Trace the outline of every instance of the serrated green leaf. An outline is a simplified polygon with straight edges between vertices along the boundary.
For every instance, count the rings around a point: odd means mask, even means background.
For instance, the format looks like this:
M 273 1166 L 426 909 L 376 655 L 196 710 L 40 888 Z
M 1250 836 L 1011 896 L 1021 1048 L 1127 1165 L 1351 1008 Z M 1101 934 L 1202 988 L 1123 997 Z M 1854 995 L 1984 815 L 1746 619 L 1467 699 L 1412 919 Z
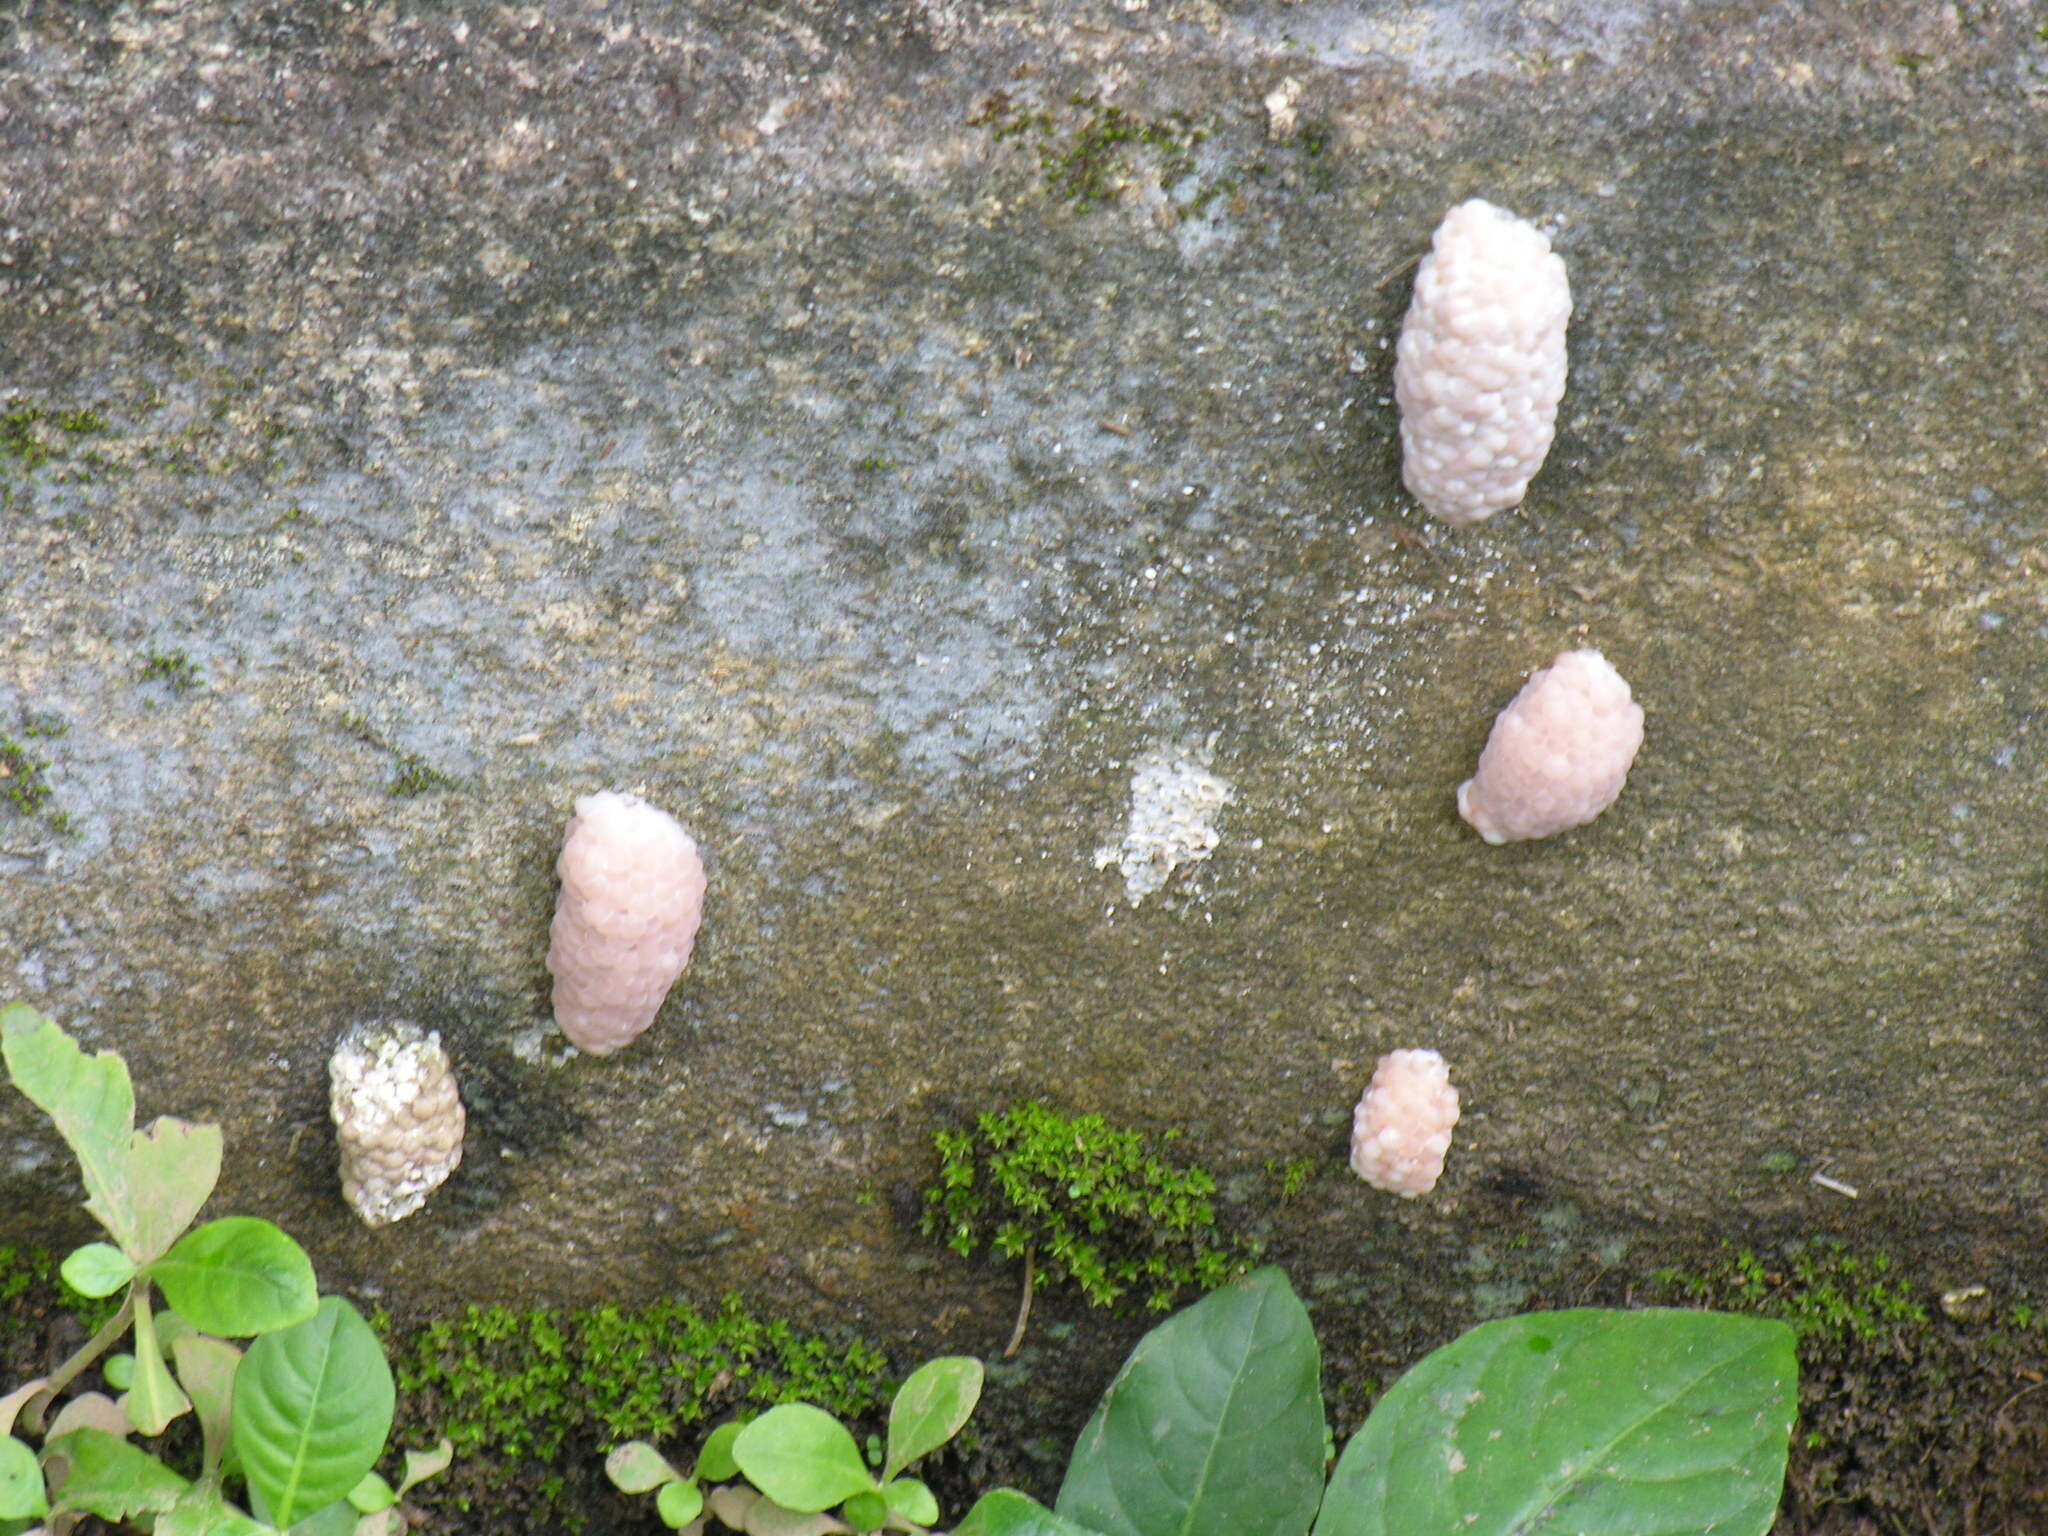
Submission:
M 312 1318 L 319 1303 L 313 1268 L 303 1249 L 277 1226 L 257 1218 L 229 1216 L 192 1230 L 151 1266 L 148 1272 L 180 1314 L 202 1332 L 237 1337 L 268 1333 Z
M 338 1297 L 326 1297 L 312 1318 L 256 1340 L 237 1371 L 231 1440 L 251 1489 L 260 1493 L 272 1522 L 283 1527 L 344 1497 L 375 1464 L 389 1434 L 395 1400 L 393 1380 L 378 1339 L 354 1308 Z
M 174 1420 L 190 1409 L 191 1403 L 174 1380 L 163 1357 L 145 1287 L 138 1287 L 135 1294 L 134 1341 L 134 1376 L 122 1402 L 129 1422 L 145 1435 L 158 1435 Z
M 694 1471 L 695 1477 L 709 1483 L 726 1483 L 738 1475 L 739 1467 L 732 1455 L 733 1444 L 746 1422 L 737 1420 L 720 1424 L 711 1431 L 700 1450 Z
M 16 1086 L 50 1117 L 77 1158 L 88 1197 L 84 1206 L 123 1248 L 133 1251 L 133 1207 L 128 1164 L 134 1109 L 132 1087 L 125 1063 L 111 1050 L 88 1056 L 55 1024 L 24 1004 L 0 1007 L 0 1053 Z
M 1154 1329 L 1134 1348 L 1077 1443 L 1055 1506 L 1058 1515 L 1109 1536 L 1236 1536 L 1249 1529 L 1275 1536 L 1306 1536 L 1321 1496 L 1325 1440 L 1317 1342 L 1306 1311 L 1279 1268 L 1269 1266 L 1211 1294 Z
M 1469 1529 L 1546 1536 L 1589 1531 L 1715 1532 L 1717 1536 L 1762 1536 L 1776 1517 L 1797 1398 L 1793 1330 L 1775 1321 L 1666 1309 L 1626 1312 L 1585 1309 L 1524 1315 L 1480 1326 L 1427 1357 L 1394 1384 L 1346 1448 L 1331 1481 L 1315 1536 L 1395 1536 L 1422 1531 Z
M 981 1361 L 970 1357 L 940 1357 L 918 1368 L 902 1385 L 891 1404 L 888 1427 L 887 1452 L 881 1475 L 887 1482 L 913 1462 L 946 1444 L 965 1425 L 981 1395 L 984 1373 Z
M 615 1447 L 607 1456 L 605 1466 L 607 1476 L 614 1486 L 628 1494 L 641 1494 L 681 1478 L 681 1474 L 649 1442 L 631 1441 Z
M 122 1521 L 141 1513 L 160 1513 L 173 1507 L 191 1485 L 143 1450 L 100 1430 L 86 1427 L 49 1441 L 45 1452 L 63 1455 L 69 1467 L 57 1491 L 56 1508 L 89 1513 L 111 1521 Z
M 900 1478 L 889 1483 L 882 1492 L 889 1511 L 902 1519 L 919 1526 L 931 1526 L 937 1523 L 939 1516 L 939 1506 L 931 1490 L 918 1479 Z
M 807 1403 L 777 1405 L 741 1430 L 733 1444 L 733 1454 L 740 1470 L 765 1496 L 784 1509 L 799 1514 L 822 1512 L 875 1485 L 850 1432 L 828 1413 Z
M 270 1528 L 251 1518 L 225 1501 L 216 1485 L 202 1482 L 191 1487 L 171 1509 L 157 1518 L 154 1536 L 272 1536 Z
M 686 1480 L 676 1480 L 662 1484 L 656 1499 L 657 1514 L 670 1529 L 679 1530 L 698 1518 L 702 1512 L 704 1503 L 701 1491 L 695 1484 Z
M 0 1438 L 0 1517 L 9 1519 L 38 1517 L 48 1512 L 48 1504 L 44 1494 L 43 1472 L 33 1449 L 26 1443 L 9 1435 Z
M 83 1246 L 70 1253 L 60 1266 L 60 1274 L 64 1281 L 82 1295 L 93 1298 L 104 1298 L 125 1286 L 135 1273 L 134 1263 L 118 1248 L 110 1244 L 95 1242 Z
M 129 1141 L 128 1160 L 134 1221 L 128 1250 L 138 1265 L 147 1265 L 161 1256 L 194 1220 L 217 1184 L 222 1152 L 222 1131 L 214 1125 L 194 1125 L 167 1115 L 156 1120 L 146 1131 L 135 1131 Z
M 1085 1528 L 1050 1511 L 1022 1492 L 1006 1488 L 993 1490 L 982 1497 L 954 1529 L 952 1536 L 1097 1536 Z
M 170 1348 L 179 1381 L 191 1400 L 202 1431 L 204 1473 L 210 1475 L 218 1469 L 231 1431 L 233 1382 L 242 1357 L 241 1351 L 223 1341 L 200 1334 L 185 1334 L 173 1339 Z

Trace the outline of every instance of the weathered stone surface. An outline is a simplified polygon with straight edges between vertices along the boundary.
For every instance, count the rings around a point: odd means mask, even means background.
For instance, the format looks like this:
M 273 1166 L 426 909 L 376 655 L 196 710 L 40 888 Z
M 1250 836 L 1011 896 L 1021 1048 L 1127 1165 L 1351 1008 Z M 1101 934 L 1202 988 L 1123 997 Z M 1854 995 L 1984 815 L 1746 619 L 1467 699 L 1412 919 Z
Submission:
M 1264 1160 L 1312 1155 L 1332 1176 L 1270 1220 L 1298 1275 L 1364 1286 L 1389 1308 L 1489 1304 L 1455 1262 L 1503 1237 L 1532 1197 L 1580 1210 L 1588 1240 L 1842 1224 L 2016 1268 L 2041 1259 L 2045 711 L 2048 61 L 2024 6 L 1689 4 L 602 4 L 537 8 L 199 4 L 29 6 L 0 23 L 0 387 L 17 422 L 0 442 L 0 727 L 49 765 L 46 806 L 0 806 L 0 986 L 129 1057 L 144 1106 L 226 1123 L 225 1205 L 285 1221 L 331 1276 L 404 1302 L 620 1295 L 797 1277 L 876 1328 L 1001 1331 L 993 1284 L 935 1308 L 903 1206 L 935 1122 L 1030 1094 L 1149 1125 L 1186 1124 L 1253 1214 L 1272 1201 Z M 1579 302 L 1557 443 L 1522 512 L 1453 536 L 1402 498 L 1386 345 L 1442 210 L 1477 194 L 1546 223 Z M 714 889 L 696 961 L 647 1036 L 602 1062 L 539 1049 L 555 841 L 577 795 L 640 788 L 700 837 Z M 1454 812 L 1491 718 L 1531 668 L 1573 645 L 1598 645 L 1634 684 L 1650 724 L 1626 797 L 1594 827 L 1532 847 L 1486 848 Z M 419 1217 L 365 1234 L 336 1192 L 322 1063 L 340 1027 L 390 1013 L 441 1031 L 472 1108 L 466 1165 Z M 1467 1113 L 1444 1183 L 1412 1207 L 1342 1177 L 1346 1119 L 1377 1054 L 1427 1044 L 1456 1060 Z M 1184 748 L 1231 788 L 1215 850 L 1138 907 L 1093 853 L 1124 836 L 1133 763 Z M 24 1229 L 52 1230 L 69 1195 L 52 1142 L 20 1101 L 0 1103 L 0 1192 Z M 1862 1191 L 1855 1204 L 1805 1181 L 1817 1167 Z

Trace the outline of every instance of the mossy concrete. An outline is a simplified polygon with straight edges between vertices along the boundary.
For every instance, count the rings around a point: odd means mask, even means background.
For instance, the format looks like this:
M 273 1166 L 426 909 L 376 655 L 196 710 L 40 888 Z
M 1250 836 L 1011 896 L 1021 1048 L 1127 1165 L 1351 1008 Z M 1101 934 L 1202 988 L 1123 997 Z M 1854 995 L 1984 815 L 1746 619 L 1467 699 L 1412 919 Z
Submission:
M 405 1306 L 751 1290 L 948 1348 L 998 1345 L 1012 1297 L 914 1233 L 932 1127 L 1027 1096 L 1188 1137 L 1298 1276 L 1436 1331 L 1508 1302 L 1494 1261 L 1536 1207 L 1625 1264 L 1670 1238 L 1840 1229 L 1960 1285 L 2038 1271 L 2048 1178 L 2042 1098 L 2048 350 L 2048 51 L 2028 6 L 1681 4 L 626 4 L 576 6 L 33 5 L 0 22 L 0 384 L 50 455 L 0 455 L 0 725 L 50 761 L 46 810 L 0 809 L 0 986 L 129 1058 L 145 1110 L 220 1119 L 230 1131 L 221 1205 L 285 1221 L 333 1278 Z M 1569 263 L 1578 307 L 1559 441 L 1523 512 L 1459 534 L 1428 523 L 1401 494 L 1387 347 L 1435 219 L 1475 193 L 1547 223 Z M 638 787 L 698 832 L 713 880 L 698 958 L 651 1034 L 615 1058 L 557 1061 L 544 1038 L 553 854 L 577 794 Z M 1595 826 L 1543 845 L 1489 849 L 1457 821 L 1451 793 L 1525 672 L 1572 644 L 1601 646 L 1645 703 L 1649 740 L 1621 803 Z M 353 1021 L 387 1013 L 442 1030 L 472 1104 L 469 1162 L 421 1216 L 373 1235 L 342 1204 L 325 1110 L 325 1057 Z M 1396 1204 L 1341 1175 L 1348 1113 L 1380 1051 L 1442 1049 L 1468 1109 L 1438 1194 Z M 1196 749 L 1233 788 L 1214 856 L 1135 909 L 1095 852 L 1121 838 L 1133 762 L 1159 746 Z M 8 1237 L 60 1236 L 70 1194 L 54 1142 L 20 1101 L 0 1106 Z M 1079 203 L 1046 178 L 1090 145 L 1117 158 Z M 1308 1156 L 1331 1172 L 1282 1208 L 1268 1164 Z M 1172 134 L 1089 135 L 1103 102 Z M 198 686 L 143 676 L 150 656 L 183 653 Z M 999 93 L 1037 125 L 1001 136 Z

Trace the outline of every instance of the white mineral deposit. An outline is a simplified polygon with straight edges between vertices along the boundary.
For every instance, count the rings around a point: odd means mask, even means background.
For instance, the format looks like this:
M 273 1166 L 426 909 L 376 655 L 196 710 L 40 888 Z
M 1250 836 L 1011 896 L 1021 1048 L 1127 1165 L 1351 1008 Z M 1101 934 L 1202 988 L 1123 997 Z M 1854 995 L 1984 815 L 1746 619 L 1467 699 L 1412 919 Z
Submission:
M 1404 482 L 1427 512 L 1451 525 L 1466 526 L 1518 505 L 1549 450 L 1567 372 L 1566 331 L 1572 303 L 1565 265 L 1538 229 L 1497 206 L 1475 198 L 1448 212 L 1416 274 L 1414 294 L 1398 340 L 1394 382 L 1400 412 Z
M 1374 1187 L 1405 1198 L 1415 1198 L 1432 1190 L 1440 1177 L 1460 1111 L 1458 1091 L 1450 1084 L 1446 1063 L 1434 1049 L 1404 1049 L 1383 1055 L 1355 1111 L 1350 1162 L 1354 1172 Z
M 548 966 L 554 977 L 553 1004 L 556 1023 L 571 1042 L 590 1054 L 607 1054 L 630 1042 L 651 1025 L 668 991 L 689 962 L 701 917 L 707 881 L 697 845 L 671 816 L 635 795 L 607 791 L 579 799 L 557 866 L 562 886 L 552 927 Z
M 1544 838 L 1592 821 L 1616 801 L 1644 737 L 1644 715 L 1626 682 L 1598 650 L 1583 649 L 1561 654 L 1550 666 L 1536 670 L 1496 719 L 1473 776 L 1457 788 L 1459 814 L 1490 844 Z

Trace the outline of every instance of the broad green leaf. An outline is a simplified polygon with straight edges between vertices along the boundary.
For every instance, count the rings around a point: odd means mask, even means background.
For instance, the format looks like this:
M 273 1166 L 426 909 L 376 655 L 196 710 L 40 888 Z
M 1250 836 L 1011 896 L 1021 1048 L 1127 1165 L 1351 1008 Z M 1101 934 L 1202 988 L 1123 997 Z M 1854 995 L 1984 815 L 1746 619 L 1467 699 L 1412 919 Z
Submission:
M 135 1342 L 133 1379 L 122 1400 L 128 1420 L 141 1433 L 152 1436 L 162 1433 L 169 1423 L 190 1409 L 191 1403 L 174 1380 L 163 1357 L 145 1287 L 137 1287 L 134 1326 Z
M 223 1341 L 199 1334 L 186 1334 L 172 1340 L 171 1352 L 180 1383 L 192 1401 L 202 1431 L 204 1471 L 209 1475 L 217 1470 L 231 1431 L 233 1382 L 242 1356 L 241 1351 Z
M 128 1157 L 134 1216 L 132 1235 L 127 1247 L 138 1265 L 148 1265 L 162 1255 L 196 1217 L 217 1183 L 222 1153 L 222 1132 L 217 1126 L 192 1124 L 166 1115 L 130 1137 Z
M 125 1286 L 135 1274 L 135 1264 L 120 1249 L 108 1244 L 95 1242 L 76 1249 L 60 1265 L 60 1274 L 65 1282 L 82 1295 L 93 1298 L 107 1297 Z
M 338 1297 L 322 1298 L 315 1316 L 282 1331 L 266 1334 L 251 1345 L 236 1376 L 231 1440 L 252 1493 L 259 1493 L 270 1519 L 282 1528 L 344 1497 L 379 1458 L 390 1430 L 395 1398 L 393 1379 L 378 1339 L 352 1306 Z
M 398 1494 L 382 1476 L 373 1471 L 364 1475 L 347 1496 L 347 1502 L 357 1511 L 364 1514 L 374 1514 L 389 1508 L 398 1502 Z
M 954 1529 L 952 1536 L 1095 1536 L 1086 1529 L 1048 1510 L 1027 1495 L 1014 1489 L 999 1488 L 984 1495 Z
M 135 1375 L 136 1363 L 134 1355 L 128 1352 L 117 1352 L 106 1356 L 101 1365 L 102 1376 L 110 1387 L 124 1393 L 132 1387 Z
M 939 1506 L 930 1489 L 923 1482 L 910 1478 L 899 1478 L 889 1483 L 882 1491 L 887 1507 L 890 1512 L 915 1525 L 928 1526 L 935 1525 L 939 1517 Z
M 1308 1315 L 1280 1269 L 1268 1266 L 1209 1295 L 1154 1329 L 1137 1344 L 1078 1440 L 1055 1506 L 1059 1515 L 1110 1536 L 1235 1536 L 1254 1530 L 1266 1536 L 1306 1536 L 1322 1492 L 1325 1439 L 1317 1344 Z
M 1329 1488 L 1315 1536 L 1397 1536 L 1471 1530 L 1533 1536 L 1642 1531 L 1757 1536 L 1771 1528 L 1780 1499 L 1796 1399 L 1794 1333 L 1780 1322 L 1670 1309 L 1624 1312 L 1584 1309 L 1519 1316 L 1480 1326 L 1427 1357 L 1394 1384 L 1344 1450 Z
M 662 1485 L 656 1499 L 657 1514 L 670 1529 L 679 1530 L 698 1518 L 703 1509 L 703 1498 L 700 1490 L 693 1482 L 675 1479 Z
M 128 1161 L 134 1111 L 132 1087 L 125 1063 L 110 1050 L 89 1057 L 55 1024 L 22 1003 L 0 1008 L 0 1049 L 15 1086 L 49 1115 L 78 1160 L 87 1194 L 86 1208 L 124 1249 L 132 1249 L 134 1221 Z
M 0 1518 L 33 1518 L 47 1513 L 49 1507 L 44 1495 L 43 1471 L 34 1451 L 27 1443 L 10 1436 L 0 1437 Z
M 286 1529 L 285 1536 L 353 1536 L 362 1517 L 345 1498 L 337 1500 L 302 1518 Z
M 840 1518 L 863 1536 L 879 1529 L 887 1520 L 889 1513 L 888 1505 L 879 1490 L 867 1489 L 846 1500 L 840 1511 Z
M 745 1426 L 745 1421 L 730 1421 L 713 1428 L 700 1450 L 693 1475 L 704 1482 L 721 1483 L 729 1481 L 738 1475 L 738 1465 L 732 1455 L 732 1444 Z
M 741 1471 L 768 1499 L 795 1513 L 812 1513 L 829 1509 L 858 1492 L 874 1487 L 874 1482 L 849 1431 L 827 1412 L 806 1403 L 780 1404 L 746 1426 L 733 1441 L 733 1455 Z
M 902 1384 L 891 1405 L 888 1428 L 887 1453 L 881 1476 L 886 1483 L 911 1463 L 944 1445 L 965 1425 L 979 1399 L 985 1375 L 980 1361 L 970 1357 L 941 1357 L 923 1364 Z
M 401 1497 L 416 1485 L 446 1470 L 453 1461 L 453 1444 L 449 1437 L 443 1436 L 432 1449 L 426 1451 L 410 1450 L 405 1451 L 405 1470 L 396 1492 Z
M 100 1430 L 85 1427 L 50 1441 L 45 1453 L 60 1453 L 68 1462 L 68 1471 L 56 1491 L 58 1509 L 88 1512 L 110 1521 L 121 1521 L 144 1512 L 160 1513 L 173 1507 L 190 1485 L 184 1479 L 141 1449 Z
M 607 1456 L 605 1468 L 608 1477 L 615 1487 L 628 1494 L 646 1493 L 666 1483 L 681 1479 L 681 1474 L 650 1444 L 643 1441 L 630 1441 L 616 1447 Z
M 270 1222 L 250 1217 L 228 1217 L 195 1228 L 152 1265 L 149 1272 L 173 1307 L 199 1331 L 233 1337 L 268 1333 L 310 1319 L 320 1303 L 311 1261 L 295 1241 Z

